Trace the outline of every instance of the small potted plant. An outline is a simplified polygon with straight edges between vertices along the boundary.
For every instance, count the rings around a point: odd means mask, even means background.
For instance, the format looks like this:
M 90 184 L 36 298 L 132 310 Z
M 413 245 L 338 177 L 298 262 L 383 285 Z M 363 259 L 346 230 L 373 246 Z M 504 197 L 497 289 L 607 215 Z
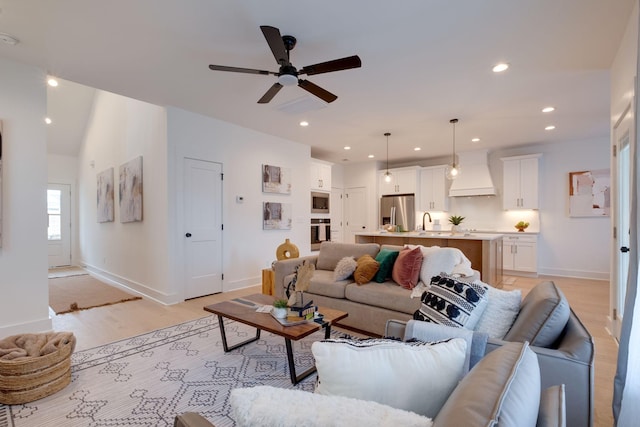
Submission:
M 280 318 L 286 318 L 288 313 L 288 300 L 286 299 L 276 299 L 273 303 L 273 313 L 275 317 Z
M 451 231 L 455 233 L 455 232 L 459 232 L 461 231 L 461 227 L 460 225 L 466 217 L 453 215 L 449 217 L 448 221 L 452 224 Z
M 525 229 L 529 226 L 529 222 L 521 221 L 519 221 L 515 226 L 515 227 L 518 231 L 519 232 L 524 232 Z

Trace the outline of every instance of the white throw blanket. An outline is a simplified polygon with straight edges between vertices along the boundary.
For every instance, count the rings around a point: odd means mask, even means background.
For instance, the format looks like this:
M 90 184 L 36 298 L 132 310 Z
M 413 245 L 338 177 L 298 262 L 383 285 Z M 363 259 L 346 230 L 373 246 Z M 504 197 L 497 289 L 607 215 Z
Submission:
M 420 281 L 416 287 L 412 291 L 411 298 L 419 298 L 423 292 L 427 290 L 432 277 L 442 273 L 448 274 L 461 277 L 474 277 L 474 271 L 471 266 L 470 260 L 466 257 L 462 251 L 456 248 L 442 248 L 437 246 L 427 247 L 415 245 L 407 245 L 411 250 L 419 246 L 423 254 L 423 263 L 420 274 Z

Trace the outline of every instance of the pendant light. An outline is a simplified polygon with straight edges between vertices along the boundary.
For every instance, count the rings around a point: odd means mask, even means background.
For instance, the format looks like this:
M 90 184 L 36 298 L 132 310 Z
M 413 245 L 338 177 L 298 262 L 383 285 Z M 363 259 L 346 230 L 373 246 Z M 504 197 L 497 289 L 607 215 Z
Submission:
M 456 163 L 455 140 L 455 125 L 458 121 L 458 119 L 451 119 L 450 122 L 453 126 L 453 148 L 452 161 L 451 165 L 448 165 L 446 169 L 446 176 L 448 180 L 454 180 L 460 173 L 460 166 Z
M 384 175 L 384 179 L 387 183 L 391 182 L 392 178 L 392 175 L 389 170 L 389 136 L 392 135 L 388 132 L 384 133 L 384 135 L 386 138 L 386 147 L 387 151 L 386 160 L 386 171 Z

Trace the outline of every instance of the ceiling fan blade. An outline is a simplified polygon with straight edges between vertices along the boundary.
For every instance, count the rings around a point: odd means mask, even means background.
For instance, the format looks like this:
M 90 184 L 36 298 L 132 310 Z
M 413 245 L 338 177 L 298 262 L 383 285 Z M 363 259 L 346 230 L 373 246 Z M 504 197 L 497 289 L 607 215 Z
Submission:
M 328 103 L 335 101 L 338 97 L 335 95 L 307 80 L 299 79 L 298 82 L 298 86 L 323 100 Z
M 280 90 L 283 86 L 280 83 L 276 82 L 275 84 L 271 86 L 268 90 L 258 101 L 258 103 L 262 104 L 269 103 L 272 99 Z
M 299 74 L 304 74 L 311 75 L 330 72 L 343 70 L 361 67 L 361 62 L 360 58 L 356 55 L 352 56 L 334 60 L 316 64 L 303 67 L 299 72 Z
M 263 70 L 251 69 L 247 68 L 243 68 L 227 66 L 215 65 L 209 65 L 209 69 L 216 71 L 221 71 L 236 72 L 254 74 L 269 75 L 269 74 L 273 75 L 277 75 L 279 73 Z
M 271 26 L 262 26 L 260 27 L 267 42 L 276 60 L 279 65 L 288 64 L 289 60 L 287 52 L 279 29 Z

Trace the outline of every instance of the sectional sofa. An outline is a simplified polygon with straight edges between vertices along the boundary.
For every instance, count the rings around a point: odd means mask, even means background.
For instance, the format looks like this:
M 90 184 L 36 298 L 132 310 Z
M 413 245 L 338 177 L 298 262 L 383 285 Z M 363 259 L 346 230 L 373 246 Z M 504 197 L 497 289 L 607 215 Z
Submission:
M 542 387 L 546 388 L 558 384 L 566 384 L 567 425 L 571 427 L 593 426 L 593 396 L 594 342 L 591 335 L 573 311 L 559 288 L 552 282 L 543 282 L 533 288 L 522 302 L 514 322 L 502 339 L 490 338 L 485 349 L 487 354 L 511 342 L 528 342 L 539 359 Z M 402 247 L 372 244 L 352 244 L 324 242 L 318 255 L 280 261 L 275 264 L 274 294 L 279 297 L 284 296 L 288 285 L 295 275 L 296 268 L 304 262 L 315 264 L 315 269 L 306 294 L 317 305 L 345 311 L 350 315 L 340 325 L 377 336 L 388 334 L 403 337 L 402 325 L 413 317 L 422 304 L 420 298 L 411 298 L 412 291 L 399 286 L 392 280 L 360 286 L 351 279 L 335 281 L 333 271 L 340 259 L 351 255 L 356 259 L 364 255 L 376 256 L 381 249 L 402 249 Z M 389 330 L 386 323 L 390 320 L 399 321 L 400 329 L 394 333 L 393 327 Z

